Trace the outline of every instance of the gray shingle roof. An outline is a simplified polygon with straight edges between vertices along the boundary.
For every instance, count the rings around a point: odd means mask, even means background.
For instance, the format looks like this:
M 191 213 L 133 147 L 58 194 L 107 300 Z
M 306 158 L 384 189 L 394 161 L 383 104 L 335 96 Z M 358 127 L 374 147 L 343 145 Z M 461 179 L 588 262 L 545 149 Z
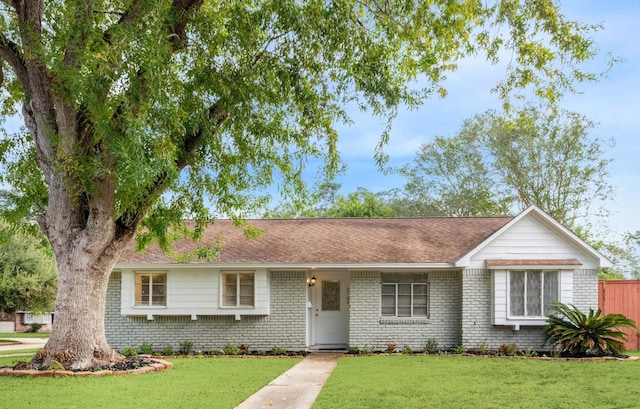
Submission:
M 263 235 L 257 239 L 246 238 L 241 228 L 234 227 L 229 220 L 219 220 L 206 229 L 203 244 L 185 240 L 175 243 L 175 250 L 179 253 L 189 252 L 199 246 L 213 243 L 218 236 L 222 239 L 222 250 L 218 262 L 223 263 L 316 264 L 335 264 L 420 263 L 450 263 L 459 259 L 513 219 L 512 217 L 436 217 L 432 218 L 403 218 L 273 219 L 247 220 L 248 224 L 263 230 Z M 160 251 L 156 245 L 149 246 L 144 252 L 135 252 L 135 243 L 131 242 L 117 264 L 175 263 L 174 259 Z

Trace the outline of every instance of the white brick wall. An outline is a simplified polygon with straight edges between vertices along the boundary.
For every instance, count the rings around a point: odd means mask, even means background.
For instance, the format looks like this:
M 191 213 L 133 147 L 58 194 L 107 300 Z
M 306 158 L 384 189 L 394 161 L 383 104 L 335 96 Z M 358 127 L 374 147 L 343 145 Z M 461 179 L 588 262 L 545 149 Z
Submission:
M 503 343 L 516 343 L 521 348 L 544 349 L 544 340 L 543 327 L 526 327 L 522 326 L 516 331 L 513 327 L 493 326 L 491 320 L 491 277 L 489 271 L 482 269 L 468 269 L 462 273 L 462 343 L 468 348 L 478 348 L 484 341 L 489 348 L 496 349 Z M 576 270 L 573 277 L 574 289 L 574 305 L 587 312 L 590 307 L 596 309 L 598 304 L 597 275 L 597 270 Z
M 271 312 L 270 316 L 242 316 L 239 322 L 232 316 L 198 316 L 196 321 L 192 321 L 190 316 L 156 316 L 152 322 L 143 317 L 122 316 L 120 310 L 120 297 L 121 275 L 117 273 L 112 274 L 109 283 L 105 321 L 106 337 L 111 346 L 119 350 L 130 345 L 139 346 L 144 341 L 151 343 L 156 350 L 160 350 L 166 345 L 170 345 L 177 351 L 181 341 L 189 341 L 193 343 L 193 349 L 209 351 L 215 348 L 221 348 L 228 344 L 248 344 L 254 350 L 269 350 L 275 346 L 294 351 L 303 351 L 306 347 L 306 273 L 302 271 L 270 272 Z
M 428 273 L 429 289 L 429 317 L 425 319 L 381 319 L 380 312 L 380 293 L 381 273 L 373 271 L 366 272 L 351 272 L 350 279 L 350 328 L 349 345 L 361 348 L 366 345 L 376 350 L 385 350 L 388 343 L 394 343 L 400 350 L 404 345 L 408 345 L 415 350 L 423 350 L 426 339 L 435 338 L 438 342 L 440 348 L 448 348 L 460 343 L 460 319 L 461 273 L 457 271 L 441 271 Z

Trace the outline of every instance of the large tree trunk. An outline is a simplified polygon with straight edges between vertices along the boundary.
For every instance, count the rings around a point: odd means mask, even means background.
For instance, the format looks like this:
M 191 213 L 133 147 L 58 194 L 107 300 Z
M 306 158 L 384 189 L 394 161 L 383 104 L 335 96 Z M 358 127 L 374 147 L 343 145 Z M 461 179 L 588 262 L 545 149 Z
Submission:
M 41 357 L 47 366 L 53 359 L 70 369 L 86 369 L 98 366 L 108 365 L 123 358 L 108 345 L 105 337 L 104 324 L 105 303 L 109 276 L 115 261 L 114 257 L 93 259 L 90 254 L 82 254 L 74 248 L 68 248 L 66 252 L 69 256 L 58 262 L 59 270 L 59 280 L 53 328 L 50 338 Z

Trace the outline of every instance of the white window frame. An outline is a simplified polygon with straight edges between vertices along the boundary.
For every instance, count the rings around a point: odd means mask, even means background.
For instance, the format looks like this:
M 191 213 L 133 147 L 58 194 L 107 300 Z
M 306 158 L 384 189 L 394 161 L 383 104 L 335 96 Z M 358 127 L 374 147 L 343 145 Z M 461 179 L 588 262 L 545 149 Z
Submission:
M 133 282 L 134 295 L 133 300 L 133 304 L 135 308 L 166 308 L 168 303 L 168 273 L 165 271 L 140 271 L 134 273 Z M 164 276 L 164 302 L 161 304 L 153 304 L 153 296 L 154 298 L 153 289 L 153 280 L 154 276 Z M 142 292 L 138 298 L 138 278 L 143 279 L 141 278 L 148 275 L 149 279 L 148 287 L 149 286 L 148 302 L 144 303 L 142 301 Z M 142 291 L 142 281 L 140 284 L 140 291 Z M 140 299 L 140 303 L 138 303 L 138 299 Z
M 547 319 L 544 310 L 545 290 L 545 277 L 547 273 L 554 273 L 556 282 L 555 289 L 556 294 L 552 298 L 553 301 L 560 301 L 560 272 L 556 270 L 528 268 L 526 269 L 511 269 L 507 271 L 507 319 Z M 541 310 L 543 310 L 541 315 L 527 314 L 528 304 L 527 306 L 528 296 L 528 282 L 527 275 L 531 273 L 541 273 L 540 294 L 539 294 Z M 524 283 L 523 302 L 522 309 L 525 315 L 513 315 L 512 312 L 511 282 L 513 273 L 524 273 Z
M 401 282 L 399 279 L 408 275 L 415 275 L 413 274 L 398 274 L 396 282 L 386 281 L 381 281 L 380 306 L 380 314 L 381 318 L 386 319 L 394 318 L 401 319 L 408 319 L 415 318 L 424 319 L 429 318 L 430 309 L 429 308 L 430 294 L 428 278 L 425 274 L 417 274 L 423 276 L 423 277 L 421 282 Z M 410 315 L 404 315 L 400 316 L 398 315 L 399 301 L 399 292 L 398 288 L 399 284 L 410 285 L 411 290 L 410 297 Z M 395 310 L 393 315 L 389 314 L 384 315 L 383 308 L 383 289 L 385 286 L 394 287 L 394 304 Z M 415 310 L 416 308 L 414 295 L 416 294 L 415 287 L 423 287 L 426 298 L 425 315 L 416 315 Z M 389 277 L 391 275 L 384 274 L 383 276 Z
M 256 304 L 256 276 L 255 271 L 222 271 L 220 275 L 220 308 L 225 309 L 254 309 Z M 251 304 L 242 304 L 242 297 L 246 297 L 246 295 L 241 295 L 242 291 L 240 279 L 242 275 L 251 275 L 252 279 Z M 227 277 L 231 276 L 235 275 L 236 282 L 235 285 L 235 304 L 231 304 L 227 303 L 227 296 L 226 292 L 228 288 L 226 282 Z

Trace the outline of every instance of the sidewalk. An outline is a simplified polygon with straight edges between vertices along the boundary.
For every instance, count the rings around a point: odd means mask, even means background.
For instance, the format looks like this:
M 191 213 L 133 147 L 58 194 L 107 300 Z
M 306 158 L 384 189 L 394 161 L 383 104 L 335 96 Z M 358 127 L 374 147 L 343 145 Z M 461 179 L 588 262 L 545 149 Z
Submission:
M 310 354 L 297 364 L 240 404 L 235 409 L 255 409 L 259 408 L 278 409 L 310 409 L 321 389 L 337 364 L 338 359 L 343 353 L 328 353 L 316 352 Z
M 0 351 L 7 351 L 27 349 L 36 348 L 43 348 L 48 340 L 49 339 L 35 338 L 3 338 L 4 339 L 14 341 L 17 343 L 13 344 L 6 345 L 0 344 Z

